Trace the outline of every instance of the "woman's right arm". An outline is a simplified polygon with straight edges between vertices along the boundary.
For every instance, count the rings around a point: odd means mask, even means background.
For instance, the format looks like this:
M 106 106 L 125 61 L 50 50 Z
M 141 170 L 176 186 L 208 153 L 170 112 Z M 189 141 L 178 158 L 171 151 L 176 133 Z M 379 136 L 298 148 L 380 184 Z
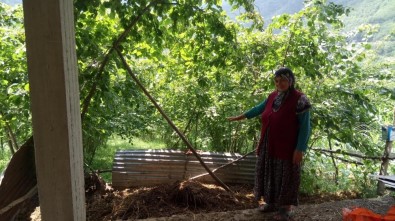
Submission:
M 267 99 L 264 100 L 264 101 L 259 104 L 248 111 L 244 113 L 245 117 L 248 119 L 255 117 L 261 114 L 264 110 L 266 105 Z
M 265 100 L 259 104 L 248 111 L 240 115 L 236 116 L 228 117 L 227 119 L 230 121 L 235 121 L 242 120 L 247 118 L 248 119 L 255 117 L 259 115 L 264 111 L 266 104 L 267 100 Z

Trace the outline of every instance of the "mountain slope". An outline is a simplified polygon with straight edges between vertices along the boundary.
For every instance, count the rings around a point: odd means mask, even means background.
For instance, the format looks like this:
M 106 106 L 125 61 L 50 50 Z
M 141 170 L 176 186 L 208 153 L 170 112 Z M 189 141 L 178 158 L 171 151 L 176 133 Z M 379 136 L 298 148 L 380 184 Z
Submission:
M 353 30 L 364 24 L 379 25 L 378 32 L 372 36 L 369 40 L 375 47 L 380 55 L 395 57 L 395 0 L 332 0 L 330 1 L 336 4 L 340 4 L 351 9 L 349 16 L 344 16 L 343 19 L 345 26 L 344 31 L 348 32 Z M 303 0 L 295 0 L 291 1 L 287 0 L 272 0 L 258 1 L 256 0 L 256 6 L 264 18 L 266 23 L 269 23 L 272 17 L 284 13 L 295 13 L 303 8 Z

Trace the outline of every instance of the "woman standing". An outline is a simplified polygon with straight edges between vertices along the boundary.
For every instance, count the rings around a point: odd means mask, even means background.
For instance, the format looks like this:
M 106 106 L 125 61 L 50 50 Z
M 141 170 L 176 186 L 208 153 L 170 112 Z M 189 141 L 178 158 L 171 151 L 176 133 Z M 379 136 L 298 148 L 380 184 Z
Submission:
M 259 211 L 268 212 L 278 211 L 274 218 L 276 220 L 289 220 L 291 217 L 292 205 L 297 206 L 301 172 L 301 163 L 303 155 L 307 148 L 307 144 L 310 134 L 310 111 L 311 105 L 305 94 L 295 89 L 295 78 L 293 72 L 288 68 L 280 68 L 275 73 L 274 79 L 276 90 L 269 95 L 264 101 L 250 110 L 238 116 L 229 117 L 228 121 L 235 121 L 252 118 L 261 115 L 262 124 L 260 140 L 256 151 L 257 157 L 255 184 L 254 192 L 256 199 L 260 200 L 262 196 L 266 203 L 259 207 Z

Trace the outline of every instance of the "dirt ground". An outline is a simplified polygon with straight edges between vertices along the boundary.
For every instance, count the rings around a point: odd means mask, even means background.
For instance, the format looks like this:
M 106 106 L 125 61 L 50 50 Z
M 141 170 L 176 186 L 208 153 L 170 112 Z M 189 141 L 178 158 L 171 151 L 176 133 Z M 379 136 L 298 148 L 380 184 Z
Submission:
M 88 221 L 127 220 L 135 220 L 156 221 L 169 220 L 173 221 L 184 220 L 212 221 L 219 220 L 272 220 L 273 213 L 262 213 L 256 210 L 259 202 L 255 202 L 252 192 L 252 186 L 240 185 L 229 186 L 233 194 L 216 185 L 202 183 L 195 181 L 187 181 L 161 185 L 153 187 L 143 187 L 119 191 L 111 189 L 111 187 L 95 177 L 86 182 L 86 209 Z M 299 206 L 294 209 L 294 220 L 307 221 L 323 221 L 342 220 L 342 212 L 344 208 L 352 209 L 356 207 L 363 207 L 382 215 L 386 214 L 391 205 L 395 205 L 395 198 L 389 195 L 372 199 L 357 199 L 356 194 L 340 194 L 309 196 L 301 196 Z M 37 196 L 24 205 L 16 220 L 24 220 L 41 221 Z
M 317 204 L 303 204 L 294 209 L 293 221 L 342 221 L 342 212 L 344 208 L 349 208 L 351 209 L 357 207 L 367 208 L 376 213 L 383 215 L 385 215 L 390 206 L 395 204 L 394 198 L 389 196 L 372 199 L 363 199 L 345 200 L 329 202 Z M 193 214 L 194 213 L 177 215 L 170 217 L 139 219 L 137 220 L 150 221 L 166 221 L 164 220 L 173 221 L 189 220 L 210 221 L 218 221 L 222 220 L 231 221 L 272 221 L 273 219 L 274 213 L 267 213 L 263 214 L 255 209 L 248 209 L 244 210 L 238 210 L 221 212 L 217 212 Z

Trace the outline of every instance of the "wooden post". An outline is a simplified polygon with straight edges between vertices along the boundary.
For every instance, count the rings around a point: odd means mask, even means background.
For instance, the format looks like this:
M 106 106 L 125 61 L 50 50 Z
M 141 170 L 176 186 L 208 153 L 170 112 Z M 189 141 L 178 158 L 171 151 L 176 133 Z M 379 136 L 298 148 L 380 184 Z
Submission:
M 380 172 L 379 175 L 387 175 L 387 171 L 389 164 L 389 157 L 391 153 L 392 149 L 392 141 L 387 140 L 386 143 L 384 152 L 383 157 L 382 163 L 380 168 Z M 383 182 L 379 181 L 378 180 L 377 190 L 377 194 L 380 195 L 384 195 L 385 191 L 385 186 Z M 395 108 L 394 106 L 393 122 L 393 126 L 395 126 Z
M 74 221 L 86 219 L 84 189 L 81 120 L 77 64 L 72 0 L 27 0 L 23 2 L 26 37 L 27 55 L 33 123 L 33 129 L 38 189 L 41 211 L 42 221 Z

